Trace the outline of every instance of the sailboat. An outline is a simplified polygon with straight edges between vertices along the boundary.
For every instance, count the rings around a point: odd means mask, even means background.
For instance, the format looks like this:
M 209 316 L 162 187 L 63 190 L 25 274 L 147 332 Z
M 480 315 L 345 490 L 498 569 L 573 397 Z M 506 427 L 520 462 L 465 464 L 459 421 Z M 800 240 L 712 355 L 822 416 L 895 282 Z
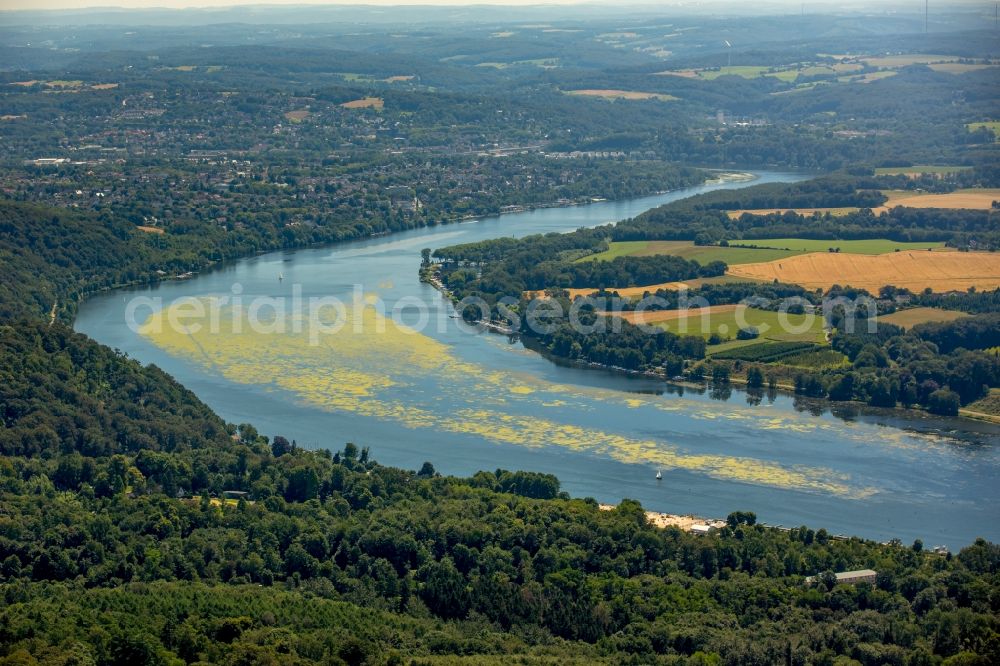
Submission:
M 657 470 L 655 478 L 657 479 L 655 480 L 660 480 L 662 479 L 662 475 L 660 470 Z

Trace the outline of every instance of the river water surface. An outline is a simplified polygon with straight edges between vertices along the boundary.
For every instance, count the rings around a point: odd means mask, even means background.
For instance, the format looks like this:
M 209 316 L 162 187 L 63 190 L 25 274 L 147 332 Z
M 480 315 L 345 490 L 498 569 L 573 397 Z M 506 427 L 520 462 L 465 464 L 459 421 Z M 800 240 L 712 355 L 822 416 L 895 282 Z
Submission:
M 744 183 L 725 183 L 621 202 L 604 202 L 580 207 L 542 210 L 408 232 L 326 248 L 273 253 L 246 259 L 185 281 L 111 293 L 89 300 L 80 308 L 76 329 L 145 363 L 156 363 L 193 391 L 229 422 L 252 422 L 261 432 L 286 436 L 304 446 L 341 448 L 348 440 L 370 448 L 378 462 L 415 469 L 428 460 L 442 473 L 469 475 L 480 469 L 521 469 L 555 473 L 570 494 L 611 502 L 634 497 L 653 510 L 721 518 L 734 510 L 753 510 L 764 523 L 820 528 L 882 540 L 898 538 L 958 548 L 979 536 L 1000 539 L 1000 428 L 964 420 L 937 419 L 904 412 L 831 413 L 780 394 L 753 401 L 742 390 L 723 396 L 671 389 L 661 382 L 557 365 L 500 336 L 472 330 L 450 316 L 452 307 L 431 287 L 417 281 L 420 250 L 499 237 L 566 231 L 628 218 L 666 202 L 720 187 L 740 187 Z M 181 296 L 201 299 L 275 297 L 335 296 L 350 304 L 357 290 L 385 304 L 387 323 L 374 307 L 348 307 L 349 325 L 316 343 L 296 330 L 266 334 L 238 326 L 234 308 L 224 308 L 222 330 L 180 333 L 163 324 L 165 310 L 139 308 L 145 329 L 126 325 L 126 306 L 135 296 L 159 300 L 165 306 Z M 418 332 L 390 321 L 393 307 L 418 300 L 429 304 L 430 324 Z M 797 180 L 794 174 L 760 173 L 755 183 Z M 416 328 L 417 311 L 407 307 L 402 320 Z

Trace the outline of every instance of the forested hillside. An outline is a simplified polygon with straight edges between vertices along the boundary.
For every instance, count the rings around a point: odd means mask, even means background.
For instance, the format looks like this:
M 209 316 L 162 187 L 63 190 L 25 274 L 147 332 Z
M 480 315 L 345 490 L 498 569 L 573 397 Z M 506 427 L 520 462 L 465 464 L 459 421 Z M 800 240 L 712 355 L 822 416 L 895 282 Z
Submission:
M 953 558 L 922 552 L 919 544 L 909 546 L 837 539 L 805 527 L 784 532 L 757 526 L 752 514 L 734 513 L 728 527 L 709 537 L 649 526 L 638 503 L 625 501 L 615 511 L 601 511 L 593 500 L 568 499 L 552 476 L 499 470 L 461 479 L 439 477 L 430 463 L 417 472 L 383 467 L 352 443 L 339 452 L 304 450 L 278 435 L 268 440 L 246 424 L 231 434 L 196 398 L 154 369 L 145 369 L 65 330 L 41 325 L 3 330 L 3 461 L 0 467 L 0 573 L 3 577 L 0 644 L 9 654 L 3 663 L 72 663 L 135 664 L 196 663 L 401 663 L 460 653 L 503 664 L 515 655 L 599 662 L 674 663 L 832 663 L 841 654 L 865 663 L 933 663 L 937 657 L 968 653 L 966 664 L 997 660 L 996 593 L 1000 548 L 980 541 Z M 880 571 L 876 586 L 806 585 L 802 576 L 857 567 Z

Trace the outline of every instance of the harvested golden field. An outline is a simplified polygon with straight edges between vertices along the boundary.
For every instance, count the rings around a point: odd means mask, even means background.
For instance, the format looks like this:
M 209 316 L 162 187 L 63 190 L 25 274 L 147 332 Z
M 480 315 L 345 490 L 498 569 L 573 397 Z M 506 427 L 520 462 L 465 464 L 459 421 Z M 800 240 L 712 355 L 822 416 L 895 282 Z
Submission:
M 747 209 L 728 211 L 727 214 L 731 219 L 737 219 L 744 214 L 761 215 L 781 214 L 790 211 L 806 216 L 811 216 L 816 213 L 824 214 L 829 213 L 834 216 L 843 216 L 859 210 L 857 207 L 843 207 L 841 208 L 803 208 L 781 209 Z
M 875 214 L 886 211 L 893 207 L 902 206 L 913 208 L 969 209 L 980 210 L 991 210 L 993 201 L 1000 200 L 1000 189 L 993 188 L 989 189 L 972 189 L 960 190 L 946 194 L 914 194 L 907 192 L 886 192 L 890 199 L 884 205 L 874 209 Z
M 641 100 L 655 99 L 663 101 L 677 100 L 673 95 L 635 91 L 631 91 L 607 89 L 583 89 L 581 90 L 566 91 L 568 95 L 589 96 L 610 99 Z
M 892 285 L 916 292 L 929 288 L 937 292 L 964 291 L 971 287 L 983 290 L 992 290 L 1000 287 L 1000 253 L 901 251 L 876 256 L 839 253 L 814 253 L 763 263 L 734 266 L 726 273 L 731 276 L 796 284 L 812 289 L 819 288 L 827 289 L 836 284 L 861 288 L 876 294 L 882 286 Z
M 136 227 L 139 231 L 146 233 L 158 234 L 161 235 L 165 233 L 164 229 L 158 227 L 146 226 L 141 225 Z
M 889 315 L 879 316 L 880 321 L 886 322 L 907 329 L 918 324 L 933 322 L 946 322 L 970 316 L 969 314 L 964 312 L 930 307 L 917 307 L 898 311 Z
M 372 97 L 366 97 L 361 99 L 355 100 L 341 104 L 342 108 L 352 109 L 375 108 L 373 109 L 381 110 L 384 106 L 384 101 L 382 98 Z
M 109 90 L 118 88 L 119 84 L 117 83 L 105 83 L 101 84 L 96 84 L 91 86 L 91 90 Z
M 416 77 L 413 75 L 394 75 L 383 80 L 388 83 L 404 82 L 413 80 Z

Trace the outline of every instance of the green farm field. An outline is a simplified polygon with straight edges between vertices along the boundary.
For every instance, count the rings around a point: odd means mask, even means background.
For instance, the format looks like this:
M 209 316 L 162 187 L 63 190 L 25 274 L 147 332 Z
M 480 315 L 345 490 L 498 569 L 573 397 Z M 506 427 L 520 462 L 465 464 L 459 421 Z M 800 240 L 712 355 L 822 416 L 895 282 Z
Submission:
M 731 244 L 750 245 L 787 250 L 796 253 L 825 252 L 832 248 L 839 249 L 841 253 L 874 255 L 884 254 L 897 251 L 936 249 L 945 247 L 944 242 L 899 242 L 886 239 L 844 240 L 820 240 L 789 238 L 763 239 L 737 241 L 730 241 Z
M 612 243 L 607 251 L 581 259 L 580 261 L 608 261 L 623 256 L 640 256 L 671 255 L 678 256 L 705 264 L 718 260 L 729 264 L 752 263 L 780 259 L 796 253 L 791 251 L 742 248 L 731 248 L 715 246 L 698 246 L 688 241 L 627 241 Z
M 918 307 L 898 311 L 892 314 L 880 316 L 881 321 L 908 329 L 919 324 L 931 322 L 946 322 L 971 316 L 967 313 L 959 311 L 928 307 Z
M 706 339 L 716 334 L 725 339 L 732 338 L 726 342 L 709 348 L 709 354 L 769 341 L 797 341 L 817 343 L 826 343 L 822 316 L 798 315 L 788 314 L 783 316 L 778 312 L 749 308 L 701 313 L 696 312 L 685 318 L 678 318 L 660 322 L 657 325 L 675 334 L 690 335 L 700 335 Z M 743 342 L 734 339 L 742 326 L 756 327 L 760 332 L 760 338 Z
M 838 248 L 844 253 L 876 255 L 901 250 L 922 250 L 945 247 L 943 243 L 910 243 L 879 239 L 842 241 L 783 238 L 779 239 L 756 239 L 740 241 L 731 241 L 731 247 L 711 246 L 698 246 L 688 241 L 628 241 L 611 243 L 609 249 L 601 253 L 582 258 L 578 261 L 609 261 L 618 257 L 633 256 L 675 255 L 704 264 L 719 260 L 731 265 L 772 261 L 800 254 L 815 252 L 825 252 L 831 248 Z M 758 247 L 737 247 L 736 245 L 753 245 Z

